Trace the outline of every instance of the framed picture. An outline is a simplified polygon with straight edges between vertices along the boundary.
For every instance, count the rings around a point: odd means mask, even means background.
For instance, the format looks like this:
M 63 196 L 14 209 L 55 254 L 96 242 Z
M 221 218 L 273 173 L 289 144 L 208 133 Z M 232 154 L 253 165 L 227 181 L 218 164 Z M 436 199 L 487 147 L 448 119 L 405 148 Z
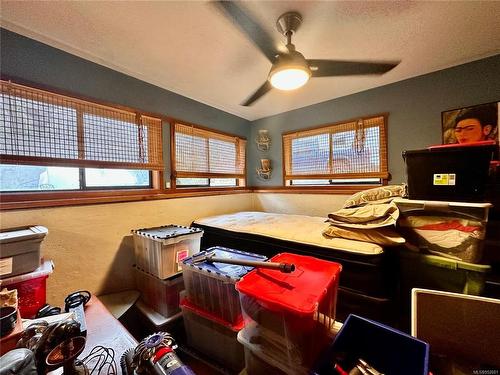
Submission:
M 442 112 L 441 116 L 442 122 L 442 136 L 443 144 L 465 143 L 488 140 L 495 140 L 499 142 L 500 137 L 498 129 L 499 117 L 499 102 L 494 102 L 485 104 L 478 105 Z

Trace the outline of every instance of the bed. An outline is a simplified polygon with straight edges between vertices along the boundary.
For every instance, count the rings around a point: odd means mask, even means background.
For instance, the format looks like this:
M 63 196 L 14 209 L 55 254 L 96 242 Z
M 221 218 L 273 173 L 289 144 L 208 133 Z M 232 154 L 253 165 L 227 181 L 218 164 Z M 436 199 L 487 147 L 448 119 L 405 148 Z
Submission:
M 337 238 L 327 238 L 322 235 L 323 229 L 328 225 L 323 217 L 267 213 L 263 212 L 240 212 L 236 213 L 197 219 L 191 224 L 204 230 L 201 245 L 203 249 L 217 245 L 261 254 L 270 257 L 281 252 L 289 252 L 312 256 L 340 263 L 343 267 L 341 275 L 337 307 L 337 316 L 341 321 L 350 313 L 356 313 L 371 318 L 391 323 L 395 317 L 393 303 L 397 282 L 396 266 L 392 252 L 376 244 Z

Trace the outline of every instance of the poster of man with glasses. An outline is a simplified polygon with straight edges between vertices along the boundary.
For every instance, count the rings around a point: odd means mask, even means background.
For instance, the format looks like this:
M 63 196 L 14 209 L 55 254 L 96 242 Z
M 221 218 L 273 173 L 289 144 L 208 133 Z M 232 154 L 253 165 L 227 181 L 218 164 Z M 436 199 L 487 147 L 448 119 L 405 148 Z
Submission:
M 466 143 L 489 140 L 495 140 L 499 143 L 498 125 L 499 119 L 498 102 L 467 107 L 459 109 L 442 112 L 443 144 Z

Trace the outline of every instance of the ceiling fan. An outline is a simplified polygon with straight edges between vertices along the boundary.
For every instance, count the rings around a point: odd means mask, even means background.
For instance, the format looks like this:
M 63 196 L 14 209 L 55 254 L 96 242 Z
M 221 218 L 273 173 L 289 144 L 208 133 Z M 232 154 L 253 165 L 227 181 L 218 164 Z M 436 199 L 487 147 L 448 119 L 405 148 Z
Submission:
M 234 23 L 239 27 L 242 31 L 260 50 L 272 64 L 267 80 L 250 96 L 240 105 L 245 106 L 251 105 L 273 88 L 284 90 L 294 90 L 306 84 L 311 77 L 322 77 L 356 75 L 370 75 L 382 74 L 389 71 L 399 64 L 399 61 L 386 62 L 352 61 L 312 59 L 306 59 L 295 47 L 291 40 L 293 35 L 298 29 L 302 21 L 301 15 L 296 12 L 286 12 L 279 17 L 276 24 L 278 31 L 286 37 L 287 44 L 285 53 L 279 50 L 273 38 L 239 6 L 237 2 L 231 1 L 214 1 L 213 3 Z

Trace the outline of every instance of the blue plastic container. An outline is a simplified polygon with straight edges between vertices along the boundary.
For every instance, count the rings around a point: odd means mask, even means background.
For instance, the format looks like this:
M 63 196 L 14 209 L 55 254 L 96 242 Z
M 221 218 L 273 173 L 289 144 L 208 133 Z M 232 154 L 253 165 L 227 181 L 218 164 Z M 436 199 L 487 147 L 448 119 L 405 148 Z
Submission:
M 371 320 L 352 314 L 350 314 L 330 347 L 321 357 L 312 373 L 316 375 L 333 375 L 338 373 L 332 367 L 337 362 L 344 370 L 349 371 L 357 362 L 361 358 L 380 372 L 386 375 L 428 375 L 429 349 L 429 344 L 395 329 Z
M 182 266 L 185 286 L 188 299 L 196 306 L 213 314 L 219 318 L 231 324 L 236 324 L 242 320 L 241 309 L 239 295 L 235 288 L 235 283 L 243 276 L 254 268 L 250 267 L 221 263 L 211 263 L 207 262 L 193 263 L 194 255 L 184 260 Z M 215 256 L 224 258 L 259 261 L 266 261 L 267 257 L 260 255 L 217 246 L 208 249 L 204 252 L 196 253 L 196 259 L 208 252 L 215 252 Z

